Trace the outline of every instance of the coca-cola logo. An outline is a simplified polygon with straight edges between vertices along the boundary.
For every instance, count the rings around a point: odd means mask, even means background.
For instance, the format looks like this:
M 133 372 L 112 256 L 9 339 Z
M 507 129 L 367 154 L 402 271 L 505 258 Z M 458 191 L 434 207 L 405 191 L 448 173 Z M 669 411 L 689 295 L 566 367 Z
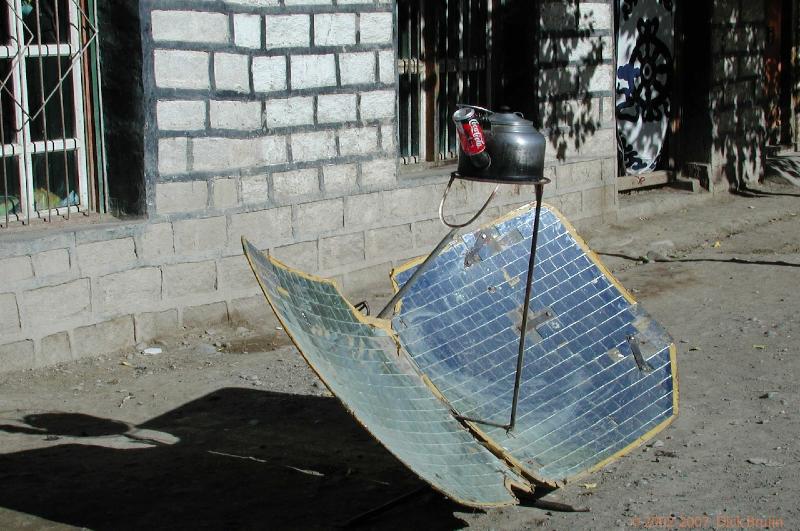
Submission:
M 471 135 L 477 147 L 484 146 L 484 139 L 480 125 L 478 119 L 472 119 L 468 122 L 469 126 Z

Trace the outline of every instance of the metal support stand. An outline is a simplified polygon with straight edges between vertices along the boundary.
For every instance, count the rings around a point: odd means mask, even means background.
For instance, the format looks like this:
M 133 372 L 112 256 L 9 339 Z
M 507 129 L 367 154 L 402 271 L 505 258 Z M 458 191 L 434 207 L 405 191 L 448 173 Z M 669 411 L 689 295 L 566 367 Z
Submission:
M 550 181 L 544 181 L 535 184 L 536 203 L 531 246 L 523 310 L 515 378 L 510 420 L 508 424 L 504 425 L 498 423 L 462 416 L 456 416 L 461 420 L 484 424 L 502 428 L 509 432 L 513 430 L 515 426 L 523 366 L 529 309 L 533 280 L 542 201 L 544 184 Z
M 447 244 L 455 235 L 459 231 L 458 227 L 455 227 L 450 230 L 429 255 L 425 260 L 414 272 L 387 304 L 378 314 L 378 318 L 386 319 L 391 314 L 398 301 L 403 297 L 410 287 L 414 285 L 418 279 L 428 268 L 433 261 L 442 251 Z
M 459 415 L 455 416 L 460 420 L 478 423 L 502 428 L 509 432 L 513 430 L 515 426 L 523 366 L 530 300 L 534 276 L 536 253 L 544 185 L 550 183 L 549 179 L 545 178 L 534 182 L 536 202 L 525 294 L 524 300 L 514 386 L 510 420 L 508 424 L 503 424 Z M 439 209 L 440 218 L 444 224 L 452 228 L 447 235 L 442 239 L 424 261 L 414 272 L 377 316 L 386 319 L 393 311 L 396 304 L 416 282 L 457 233 L 458 229 L 471 223 L 487 208 L 497 191 L 499 184 L 495 188 L 489 198 L 478 213 L 463 225 L 450 224 L 444 219 L 443 208 L 447 193 L 457 175 L 453 175 L 446 188 Z
M 450 179 L 441 199 L 439 207 L 439 217 L 443 224 L 451 229 L 439 243 L 420 266 L 419 265 L 412 275 L 403 285 L 378 315 L 378 318 L 387 318 L 391 313 L 397 303 L 418 279 L 428 268 L 433 261 L 453 238 L 457 233 L 459 229 L 467 226 L 474 222 L 487 208 L 495 196 L 501 183 L 498 183 L 486 201 L 477 213 L 471 218 L 463 224 L 450 223 L 445 219 L 444 210 L 445 201 L 453 183 L 457 177 L 454 174 Z
M 510 421 L 508 426 L 507 431 L 513 430 L 516 420 L 516 415 L 522 374 L 529 308 L 531 294 L 532 288 L 540 220 L 541 207 L 543 194 L 543 184 L 535 184 L 536 205 L 532 237 L 532 241 L 527 276 L 527 280 L 523 310 L 517 363 Z

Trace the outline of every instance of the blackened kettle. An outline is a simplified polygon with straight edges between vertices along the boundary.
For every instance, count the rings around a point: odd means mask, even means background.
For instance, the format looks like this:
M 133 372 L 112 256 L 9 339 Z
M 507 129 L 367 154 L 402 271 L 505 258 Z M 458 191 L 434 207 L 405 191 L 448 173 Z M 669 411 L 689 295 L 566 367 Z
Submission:
M 544 180 L 545 137 L 535 129 L 532 122 L 525 119 L 521 113 L 505 111 L 495 112 L 479 107 L 458 104 L 459 108 L 453 116 L 461 141 L 459 145 L 458 168 L 452 177 L 474 180 L 515 184 L 535 184 Z M 482 139 L 485 143 L 485 150 L 479 148 Z M 476 144 L 480 151 L 476 153 Z M 469 153 L 465 152 L 465 146 Z

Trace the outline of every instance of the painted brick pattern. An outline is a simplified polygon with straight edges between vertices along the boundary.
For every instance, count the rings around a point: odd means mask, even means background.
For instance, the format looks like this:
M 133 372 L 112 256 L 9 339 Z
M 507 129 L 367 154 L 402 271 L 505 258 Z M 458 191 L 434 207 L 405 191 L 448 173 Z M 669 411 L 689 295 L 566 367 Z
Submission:
M 257 288 L 241 253 L 240 239 L 243 235 L 284 262 L 310 272 L 338 277 L 349 291 L 359 291 L 386 281 L 392 265 L 426 252 L 446 231 L 435 218 L 435 210 L 445 182 L 364 192 L 359 162 L 346 162 L 275 173 L 276 197 L 304 197 L 281 206 L 251 211 L 212 212 L 204 217 L 182 217 L 173 220 L 80 231 L 0 249 L 0 259 L 9 264 L 22 264 L 25 278 L 5 287 L 11 291 L 0 294 L 0 349 L 14 353 L 14 362 L 0 363 L 0 370 L 29 367 L 131 346 L 134 341 L 145 341 L 174 332 L 180 325 L 193 326 L 228 319 L 253 319 L 256 323 L 269 315 Z M 600 213 L 615 197 L 614 186 L 592 180 L 593 189 L 581 189 L 581 181 L 591 175 L 594 162 L 558 167 L 562 198 L 557 204 L 576 218 L 586 212 Z M 454 187 L 449 214 L 463 218 L 484 199 L 487 191 L 478 185 L 460 183 Z M 225 198 L 237 179 L 221 178 L 202 182 L 202 200 L 209 200 L 208 189 L 213 190 L 213 201 L 231 202 Z M 494 214 L 530 199 L 512 190 L 500 194 Z M 386 165 L 385 171 L 394 171 L 394 158 L 369 160 L 371 165 Z M 327 189 L 336 189 L 345 197 L 323 199 Z
M 392 2 L 369 0 L 334 2 L 330 0 L 238 0 L 223 2 L 189 0 L 175 4 L 161 3 L 149 12 L 151 32 L 144 35 L 145 53 L 152 58 L 152 69 L 144 74 L 155 96 L 156 127 L 150 140 L 157 153 L 149 171 L 155 192 L 149 213 L 159 216 L 177 217 L 222 209 L 229 211 L 270 208 L 309 199 L 309 170 L 321 171 L 323 165 L 350 165 L 361 178 L 349 178 L 347 185 L 316 186 L 323 200 L 359 191 L 363 182 L 370 182 L 365 189 L 396 186 L 396 170 L 372 179 L 362 177 L 378 168 L 370 164 L 374 158 L 386 159 L 386 151 L 394 142 L 381 145 L 379 131 L 394 131 L 396 122 L 394 19 Z M 215 187 L 202 190 L 202 182 L 223 178 L 236 183 L 236 192 L 220 198 Z M 292 175 L 299 180 L 296 184 L 287 181 Z

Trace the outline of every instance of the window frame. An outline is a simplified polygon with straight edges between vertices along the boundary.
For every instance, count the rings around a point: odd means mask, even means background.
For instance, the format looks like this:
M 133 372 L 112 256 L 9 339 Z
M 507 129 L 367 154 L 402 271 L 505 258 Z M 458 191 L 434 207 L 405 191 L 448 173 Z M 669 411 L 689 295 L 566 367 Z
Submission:
M 92 122 L 92 83 L 89 71 L 92 63 L 98 32 L 86 12 L 87 3 L 78 4 L 78 0 L 66 0 L 68 39 L 58 28 L 58 42 L 50 43 L 43 42 L 41 35 L 43 8 L 38 4 L 25 16 L 22 0 L 9 0 L 0 9 L 7 10 L 0 19 L 8 24 L 8 42 L 0 44 L 0 61 L 9 61 L 8 70 L 0 74 L 0 99 L 11 98 L 13 131 L 10 143 L 4 143 L 5 137 L 0 137 L 0 173 L 0 197 L 5 211 L 0 217 L 0 227 L 7 228 L 13 222 L 28 224 L 35 218 L 50 220 L 53 215 L 69 217 L 72 212 L 87 212 L 97 200 L 95 196 L 95 172 L 90 170 L 90 161 L 94 162 L 89 152 L 97 147 L 90 144 L 92 134 L 87 129 L 87 121 Z M 48 205 L 44 207 L 35 204 L 36 181 L 42 177 L 35 175 L 33 157 L 44 154 L 45 181 L 48 203 L 51 194 L 50 183 L 55 177 L 50 175 L 50 157 L 64 157 L 66 196 L 67 205 L 61 206 Z M 49 139 L 46 113 L 53 101 L 60 112 L 61 136 Z M 57 58 L 57 80 L 54 88 L 46 90 L 42 64 L 46 58 Z M 39 95 L 29 94 L 29 68 L 38 66 L 38 71 L 31 74 L 39 77 Z M 9 189 L 10 183 L 5 161 L 9 158 L 16 161 L 10 168 L 15 171 L 19 190 Z M 43 140 L 33 140 L 31 124 L 39 118 L 43 125 Z M 9 198 L 18 192 L 18 213 L 9 213 Z M 69 127 L 74 128 L 73 135 L 67 136 L 67 124 L 64 116 L 68 105 L 73 121 Z M 35 33 L 26 23 L 26 16 L 34 16 Z M 44 100 L 37 109 L 31 108 L 31 101 Z M 74 189 L 70 188 L 70 172 L 74 172 Z M 63 89 L 68 86 L 72 93 L 71 101 Z M 77 204 L 72 203 L 71 193 L 76 194 Z M 55 27 L 59 28 L 60 18 L 57 14 Z M 68 153 L 75 153 L 70 161 Z M 55 0 L 52 5 L 57 6 L 59 0 Z

